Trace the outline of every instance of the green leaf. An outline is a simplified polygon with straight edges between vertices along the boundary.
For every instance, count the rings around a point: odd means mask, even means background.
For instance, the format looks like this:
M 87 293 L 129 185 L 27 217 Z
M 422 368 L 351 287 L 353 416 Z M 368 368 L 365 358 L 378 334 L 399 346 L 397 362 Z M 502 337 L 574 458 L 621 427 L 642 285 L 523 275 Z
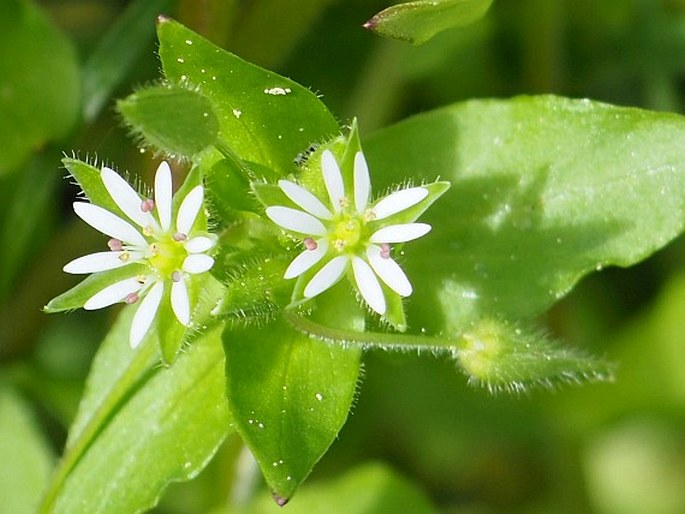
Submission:
M 47 442 L 37 428 L 37 424 L 25 403 L 8 384 L 0 382 L 0 454 L 2 458 L 0 462 L 0 514 L 14 514 L 34 512 L 42 492 L 48 480 L 53 463 L 53 458 Z
M 241 159 L 254 162 L 284 175 L 294 170 L 293 159 L 313 142 L 327 139 L 339 131 L 338 124 L 324 105 L 313 92 L 286 78 L 253 65 L 217 47 L 188 29 L 168 18 L 159 22 L 160 56 L 166 77 L 169 82 L 193 88 L 212 102 L 220 126 L 219 139 Z
M 0 94 L 0 140 L 2 144 L 0 155 L 0 174 L 19 165 L 29 154 L 49 141 L 63 137 L 67 134 L 77 119 L 79 111 L 79 71 L 75 53 L 68 40 L 32 2 L 17 0 L 5 0 L 0 5 L 0 75 L 2 79 L 2 90 Z
M 50 513 L 96 512 L 101 513 L 139 512 L 153 507 L 168 482 L 191 479 L 205 466 L 232 427 L 225 399 L 224 363 L 219 326 L 201 336 L 178 358 L 172 368 L 158 367 L 157 341 L 151 338 L 134 351 L 128 346 L 128 329 L 133 311 L 129 308 L 119 319 L 101 347 L 95 359 L 77 418 L 71 428 L 65 454 L 44 499 L 41 512 Z
M 219 125 L 210 101 L 199 93 L 179 87 L 160 85 L 142 89 L 126 98 L 117 102 L 117 109 L 121 113 L 136 135 L 140 137 L 142 146 L 150 146 L 154 150 L 158 150 L 171 157 L 191 157 L 217 142 Z
M 281 319 L 261 329 L 227 330 L 223 335 L 226 357 L 227 394 L 237 429 L 256 458 L 277 502 L 284 505 L 332 443 L 345 421 L 355 393 L 359 370 L 360 349 L 328 344 L 296 332 Z M 363 330 L 363 314 L 349 293 L 338 296 L 327 305 L 320 304 L 317 313 L 331 324 L 345 326 L 350 329 Z
M 377 133 L 364 144 L 371 172 L 376 182 L 395 183 L 404 179 L 428 180 L 437 175 L 452 181 L 452 187 L 421 219 L 433 225 L 432 233 L 406 247 L 404 267 L 415 286 L 407 315 L 415 329 L 456 336 L 472 321 L 485 317 L 512 319 L 537 315 L 566 294 L 583 275 L 610 264 L 629 266 L 647 257 L 682 232 L 685 219 L 685 120 L 680 116 L 612 106 L 595 102 L 544 96 L 467 102 L 420 115 Z
M 106 32 L 88 58 L 83 69 L 83 116 L 86 121 L 94 120 L 108 100 L 111 93 L 122 81 L 137 61 L 140 55 L 152 41 L 154 34 L 154 22 L 159 13 L 165 12 L 175 4 L 176 0 L 137 0 L 130 3 L 122 14 Z
M 365 28 L 369 29 L 382 36 L 409 42 L 415 44 L 423 44 L 438 33 L 450 28 L 467 25 L 481 18 L 490 7 L 492 0 L 419 0 L 391 6 L 377 14 L 364 24 Z
M 431 504 L 425 494 L 420 491 L 418 487 L 385 465 L 376 462 L 357 467 L 333 480 L 303 487 L 298 496 L 287 508 L 289 514 L 307 514 L 327 512 L 338 514 L 437 514 L 437 510 Z M 263 514 L 280 512 L 271 499 L 261 496 L 250 506 L 240 514 Z

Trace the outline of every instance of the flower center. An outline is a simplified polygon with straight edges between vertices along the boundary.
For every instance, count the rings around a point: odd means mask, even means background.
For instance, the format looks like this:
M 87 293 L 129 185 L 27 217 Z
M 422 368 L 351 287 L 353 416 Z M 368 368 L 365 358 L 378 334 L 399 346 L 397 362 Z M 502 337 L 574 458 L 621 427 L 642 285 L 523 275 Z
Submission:
M 358 219 L 350 217 L 345 217 L 337 222 L 331 235 L 331 239 L 335 248 L 340 252 L 353 248 L 358 244 L 362 234 L 362 224 Z
M 173 235 L 165 235 L 164 238 L 160 239 L 150 244 L 148 260 L 149 264 L 154 268 L 161 279 L 173 279 L 175 273 L 182 269 L 182 266 L 187 254 L 184 243 L 184 239 L 180 240 Z

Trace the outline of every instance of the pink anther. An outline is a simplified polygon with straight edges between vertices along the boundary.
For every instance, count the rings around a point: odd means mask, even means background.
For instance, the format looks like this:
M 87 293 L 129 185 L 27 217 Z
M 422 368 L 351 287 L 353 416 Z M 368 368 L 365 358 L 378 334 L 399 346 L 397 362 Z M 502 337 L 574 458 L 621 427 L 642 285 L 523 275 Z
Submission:
M 389 259 L 390 257 L 390 252 L 391 248 L 389 244 L 385 243 L 380 244 L 381 249 L 380 254 L 381 258 L 385 259 Z
M 111 251 L 119 251 L 123 250 L 123 245 L 122 241 L 114 238 L 113 238 L 109 240 L 107 244 Z
M 135 303 L 139 300 L 139 296 L 136 292 L 132 292 L 127 295 L 124 300 L 126 304 L 131 304 Z
M 182 277 L 181 272 L 179 271 L 174 271 L 171 276 L 172 280 L 172 281 L 177 283 L 181 281 Z
M 141 203 L 141 211 L 146 213 L 151 212 L 154 208 L 155 205 L 153 200 L 151 199 L 144 199 Z
M 180 232 L 176 232 L 173 236 L 173 238 L 174 240 L 179 242 L 186 241 L 187 239 L 187 235 L 185 234 Z
M 308 237 L 303 240 L 303 243 L 306 249 L 312 251 L 317 249 L 318 245 L 314 239 L 310 237 Z

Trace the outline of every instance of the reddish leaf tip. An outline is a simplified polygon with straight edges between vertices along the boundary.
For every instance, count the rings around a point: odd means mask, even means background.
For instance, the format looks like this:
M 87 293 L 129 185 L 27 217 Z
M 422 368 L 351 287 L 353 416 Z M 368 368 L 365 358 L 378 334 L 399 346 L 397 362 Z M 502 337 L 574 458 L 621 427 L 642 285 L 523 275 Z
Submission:
M 171 21 L 171 17 L 168 16 L 163 14 L 161 14 L 157 16 L 157 23 L 160 24 L 166 22 Z
M 273 495 L 274 500 L 279 507 L 283 507 L 284 506 L 288 503 L 289 499 L 287 498 L 281 497 L 278 493 L 274 492 Z
M 378 23 L 378 22 L 375 16 L 363 24 L 363 28 L 367 29 L 368 30 L 373 30 L 377 27 Z

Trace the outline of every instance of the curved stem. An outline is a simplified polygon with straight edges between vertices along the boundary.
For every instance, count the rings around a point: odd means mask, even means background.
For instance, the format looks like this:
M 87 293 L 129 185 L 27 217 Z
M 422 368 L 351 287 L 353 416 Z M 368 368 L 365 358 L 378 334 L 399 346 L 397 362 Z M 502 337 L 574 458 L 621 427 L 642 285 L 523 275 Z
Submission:
M 40 514 L 50 514 L 53 510 L 54 504 L 69 474 L 76 466 L 117 408 L 125 401 L 152 368 L 153 363 L 156 362 L 158 345 L 156 339 L 143 345 L 108 394 L 104 401 L 91 417 L 75 441 L 68 446 L 54 473 L 48 488 L 44 494 L 38 512 Z
M 378 348 L 404 351 L 409 350 L 454 353 L 458 351 L 457 341 L 444 338 L 429 336 L 374 332 L 362 332 L 328 327 L 315 322 L 308 318 L 298 315 L 291 311 L 286 310 L 282 312 L 286 321 L 295 329 L 309 336 L 326 341 L 347 345 L 361 346 L 365 348 Z

